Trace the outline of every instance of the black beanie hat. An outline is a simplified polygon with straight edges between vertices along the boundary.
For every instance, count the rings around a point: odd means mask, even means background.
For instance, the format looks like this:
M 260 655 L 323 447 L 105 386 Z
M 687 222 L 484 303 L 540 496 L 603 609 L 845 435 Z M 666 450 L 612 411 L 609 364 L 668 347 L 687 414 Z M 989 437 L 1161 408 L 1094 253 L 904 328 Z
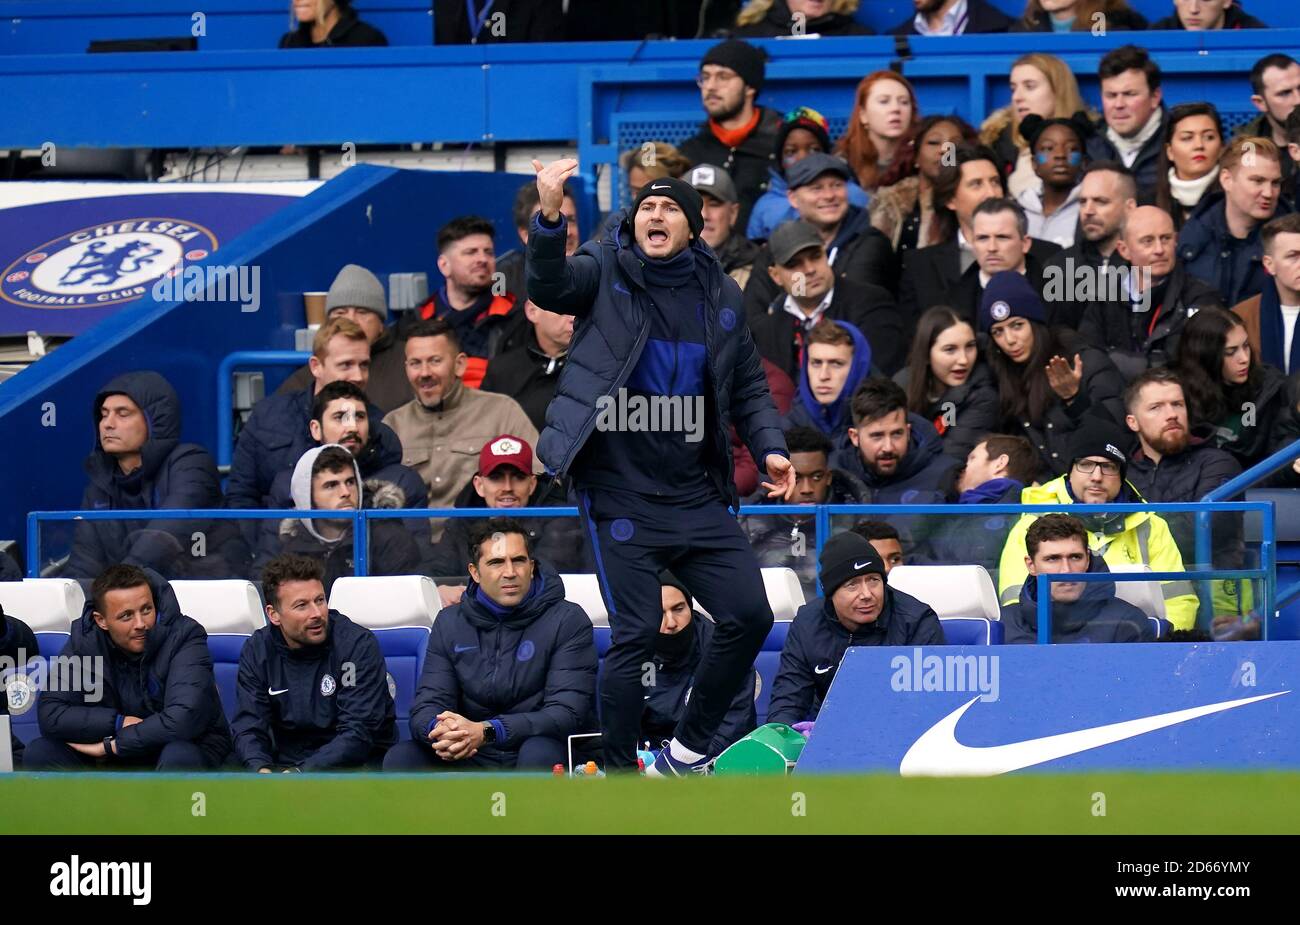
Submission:
M 633 204 L 629 218 L 634 217 L 642 202 L 652 196 L 665 196 L 675 201 L 685 214 L 691 232 L 697 238 L 701 235 L 704 223 L 702 215 L 703 200 L 701 195 L 690 183 L 683 179 L 668 177 L 651 180 L 642 187 Z
M 693 599 L 691 593 L 681 581 L 669 569 L 664 569 L 659 574 L 658 579 L 661 586 L 670 586 L 680 591 L 683 595 L 689 609 L 694 609 Z
M 729 68 L 741 77 L 745 83 L 757 92 L 761 90 L 765 80 L 765 68 L 766 54 L 762 49 L 738 39 L 730 39 L 714 46 L 707 51 L 701 62 L 700 67 L 711 64 Z
M 1119 426 L 1090 413 L 1085 416 L 1071 437 L 1069 445 L 1071 467 L 1076 460 L 1088 457 L 1100 457 L 1108 459 L 1119 465 L 1121 478 L 1125 477 L 1128 461 L 1129 440 Z
M 859 575 L 878 573 L 883 578 L 886 573 L 883 560 L 869 541 L 860 535 L 852 532 L 844 532 L 831 537 L 824 545 L 820 556 L 819 565 L 823 594 L 829 598 L 842 584 Z

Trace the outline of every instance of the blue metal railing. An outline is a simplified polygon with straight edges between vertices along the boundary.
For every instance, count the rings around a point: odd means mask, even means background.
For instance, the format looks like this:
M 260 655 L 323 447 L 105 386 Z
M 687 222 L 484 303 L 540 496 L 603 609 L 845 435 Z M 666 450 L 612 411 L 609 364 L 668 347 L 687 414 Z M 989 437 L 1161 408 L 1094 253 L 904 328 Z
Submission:
M 1037 576 L 1036 601 L 1037 644 L 1051 644 L 1050 593 L 1047 588 L 1051 582 L 1069 582 L 1152 581 L 1160 582 L 1169 581 L 1250 580 L 1263 581 L 1267 590 L 1270 583 L 1267 569 L 1249 569 L 1197 570 L 1180 572 L 1070 573 L 1042 573 Z M 1269 621 L 1264 618 L 1261 622 L 1261 637 L 1264 642 L 1268 639 Z
M 1067 510 L 1078 517 L 1101 513 L 1191 513 L 1208 516 L 1214 513 L 1258 513 L 1262 519 L 1260 567 L 1256 569 L 1198 570 L 1178 572 L 1108 574 L 1109 579 L 1150 581 L 1193 580 L 1202 582 L 1203 588 L 1213 578 L 1263 581 L 1263 637 L 1268 638 L 1268 618 L 1276 614 L 1276 551 L 1274 509 L 1271 502 L 1190 502 L 1184 503 L 1089 505 L 1025 505 L 1003 504 L 977 505 L 745 505 L 739 509 L 740 516 L 811 516 L 815 528 L 814 549 L 818 559 L 824 542 L 831 534 L 831 517 L 845 515 L 875 515 L 895 518 L 914 516 L 967 516 L 1043 514 Z M 40 569 L 40 523 L 45 522 L 132 520 L 257 520 L 286 518 L 339 519 L 339 511 L 194 509 L 165 511 L 37 511 L 27 514 L 27 574 L 36 578 Z M 483 508 L 439 509 L 356 510 L 347 515 L 353 520 L 354 570 L 357 575 L 368 575 L 369 532 L 367 525 L 370 520 L 470 518 L 489 516 Z M 577 507 L 505 509 L 496 514 L 514 517 L 578 517 Z M 1043 584 L 1040 577 L 1040 637 L 1043 630 Z M 1084 574 L 1071 577 L 1084 581 L 1104 580 Z
M 233 398 L 231 379 L 234 370 L 241 366 L 300 366 L 308 362 L 311 354 L 307 352 L 291 351 L 262 351 L 251 350 L 233 352 L 225 357 L 219 366 L 217 376 L 217 464 L 219 468 L 230 467 L 233 455 Z
M 1210 491 L 1201 500 L 1207 503 L 1221 503 L 1238 495 L 1300 457 L 1300 441 L 1296 441 L 1274 453 L 1217 488 Z M 1261 550 L 1261 565 L 1276 577 L 1276 538 L 1273 526 L 1274 512 L 1272 502 L 1256 502 L 1267 505 L 1268 512 L 1265 516 L 1269 527 L 1262 535 Z M 1211 511 L 1200 511 L 1196 517 L 1196 562 L 1201 563 L 1211 562 Z M 1272 584 L 1274 593 L 1263 613 L 1266 618 L 1271 618 L 1279 608 L 1300 595 L 1300 582 L 1286 589 L 1279 590 Z M 1272 559 L 1267 563 L 1262 560 L 1266 547 Z M 1206 607 L 1206 601 L 1202 598 L 1202 609 Z

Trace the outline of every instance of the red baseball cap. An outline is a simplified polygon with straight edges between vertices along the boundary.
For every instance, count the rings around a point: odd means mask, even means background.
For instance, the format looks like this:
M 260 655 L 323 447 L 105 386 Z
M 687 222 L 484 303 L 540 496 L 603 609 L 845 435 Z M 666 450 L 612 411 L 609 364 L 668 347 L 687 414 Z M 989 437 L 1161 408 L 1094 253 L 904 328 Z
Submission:
M 526 475 L 531 475 L 533 470 L 533 452 L 527 441 L 509 434 L 503 434 L 493 439 L 484 445 L 480 452 L 478 474 L 483 477 L 487 477 L 502 465 L 511 465 Z

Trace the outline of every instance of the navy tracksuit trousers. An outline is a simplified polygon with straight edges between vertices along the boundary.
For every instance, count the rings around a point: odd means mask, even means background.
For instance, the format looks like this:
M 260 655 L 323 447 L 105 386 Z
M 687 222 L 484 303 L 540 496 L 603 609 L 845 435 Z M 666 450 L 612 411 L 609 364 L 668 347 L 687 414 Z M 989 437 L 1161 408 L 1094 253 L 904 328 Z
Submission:
M 645 697 L 643 679 L 653 680 L 653 651 L 663 616 L 659 571 L 669 567 L 716 621 L 714 636 L 696 672 L 687 707 L 677 727 L 675 737 L 690 750 L 705 754 L 740 686 L 751 678 L 751 668 L 774 621 L 756 556 L 730 510 L 717 497 L 692 505 L 661 504 L 638 494 L 596 487 L 579 490 L 579 506 L 596 558 L 598 579 L 609 615 L 612 643 L 603 663 L 600 697 L 605 766 L 612 771 L 636 768 L 636 749 Z

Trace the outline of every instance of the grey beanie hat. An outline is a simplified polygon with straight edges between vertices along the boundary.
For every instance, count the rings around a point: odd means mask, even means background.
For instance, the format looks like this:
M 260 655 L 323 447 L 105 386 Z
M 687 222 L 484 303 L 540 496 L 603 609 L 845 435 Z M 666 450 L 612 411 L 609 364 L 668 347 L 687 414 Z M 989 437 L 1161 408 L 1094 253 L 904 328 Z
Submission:
M 348 264 L 339 271 L 328 292 L 325 306 L 326 314 L 338 307 L 356 307 L 366 309 L 379 315 L 386 323 L 388 319 L 388 306 L 382 283 L 371 271 L 358 265 Z

